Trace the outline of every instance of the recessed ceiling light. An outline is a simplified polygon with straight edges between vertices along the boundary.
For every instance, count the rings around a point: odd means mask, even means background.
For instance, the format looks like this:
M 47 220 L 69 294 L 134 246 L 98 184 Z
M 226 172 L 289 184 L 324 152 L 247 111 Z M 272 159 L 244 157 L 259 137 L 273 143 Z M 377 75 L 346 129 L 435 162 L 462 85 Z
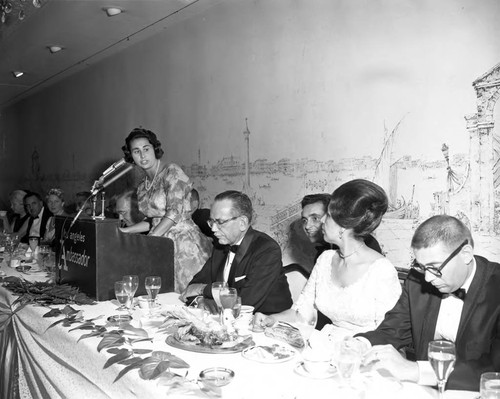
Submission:
M 63 48 L 63 47 L 56 45 L 52 45 L 54 46 L 49 46 L 47 47 L 51 53 L 56 53 L 62 50 Z
M 19 78 L 19 77 L 23 76 L 24 72 L 20 71 L 14 71 L 12 72 L 15 78 Z
M 108 17 L 116 16 L 117 15 L 121 13 L 122 13 L 122 9 L 117 7 L 108 7 L 103 9 L 106 13 Z

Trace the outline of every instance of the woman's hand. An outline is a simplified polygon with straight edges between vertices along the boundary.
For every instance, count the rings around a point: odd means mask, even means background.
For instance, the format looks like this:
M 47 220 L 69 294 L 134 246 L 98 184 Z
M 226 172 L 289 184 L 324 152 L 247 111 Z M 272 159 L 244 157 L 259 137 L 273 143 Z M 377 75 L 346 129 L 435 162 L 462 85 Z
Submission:
M 276 321 L 276 319 L 272 316 L 265 315 L 262 313 L 258 312 L 254 315 L 252 324 L 253 328 L 253 331 L 256 332 L 263 331 L 265 327 L 269 327 L 273 325 Z

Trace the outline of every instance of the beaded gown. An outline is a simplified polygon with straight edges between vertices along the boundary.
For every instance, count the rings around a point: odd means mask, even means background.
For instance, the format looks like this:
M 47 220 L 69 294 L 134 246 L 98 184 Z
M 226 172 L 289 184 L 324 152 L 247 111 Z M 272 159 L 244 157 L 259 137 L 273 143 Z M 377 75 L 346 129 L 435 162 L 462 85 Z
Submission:
M 153 227 L 159 224 L 162 218 L 166 217 L 176 222 L 164 236 L 173 240 L 174 246 L 174 262 L 175 292 L 182 292 L 194 276 L 201 268 L 209 256 L 212 249 L 212 243 L 191 220 L 190 195 L 192 184 L 189 178 L 177 164 L 170 164 L 158 173 L 150 184 L 145 178 L 137 187 L 138 205 L 141 212 L 152 220 Z

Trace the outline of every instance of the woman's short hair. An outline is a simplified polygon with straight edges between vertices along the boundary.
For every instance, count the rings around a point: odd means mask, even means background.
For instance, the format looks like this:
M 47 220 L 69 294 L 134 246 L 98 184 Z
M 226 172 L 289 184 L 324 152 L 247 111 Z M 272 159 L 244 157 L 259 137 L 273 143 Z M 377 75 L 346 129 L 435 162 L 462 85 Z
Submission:
M 411 243 L 411 247 L 418 250 L 419 249 L 431 247 L 439 243 L 444 244 L 448 249 L 453 250 L 461 244 L 466 238 L 471 246 L 474 247 L 474 244 L 470 230 L 458 219 L 452 216 L 446 215 L 436 215 L 431 217 L 418 226 L 413 236 Z
M 156 134 L 149 130 L 142 128 L 135 128 L 130 132 L 128 136 L 125 140 L 125 145 L 121 147 L 124 154 L 125 161 L 130 163 L 134 163 L 132 155 L 130 149 L 131 142 L 136 139 L 141 138 L 146 138 L 150 142 L 154 149 L 156 159 L 159 159 L 163 156 L 164 152 L 161 146 L 161 142 L 157 138 Z
M 250 199 L 247 195 L 242 192 L 237 191 L 233 190 L 228 190 L 217 195 L 214 199 L 214 201 L 231 200 L 233 210 L 239 214 L 234 216 L 242 215 L 247 217 L 249 223 L 251 223 L 253 215 L 253 211 L 252 204 Z
M 18 189 L 13 191 L 9 194 L 9 200 L 11 200 L 11 201 L 15 198 L 19 198 L 22 202 L 27 194 L 27 191 Z
M 57 197 L 63 202 L 64 202 L 64 192 L 59 188 L 53 188 L 49 190 L 46 196 L 46 198 L 47 202 L 50 195 L 53 195 Z
M 376 184 L 367 180 L 361 179 L 356 179 L 343 184 L 333 192 L 328 208 L 330 214 L 334 221 L 340 226 L 346 229 L 352 229 L 355 237 L 360 238 L 364 238 L 370 235 L 379 225 L 383 216 L 388 208 L 388 199 L 384 190 Z

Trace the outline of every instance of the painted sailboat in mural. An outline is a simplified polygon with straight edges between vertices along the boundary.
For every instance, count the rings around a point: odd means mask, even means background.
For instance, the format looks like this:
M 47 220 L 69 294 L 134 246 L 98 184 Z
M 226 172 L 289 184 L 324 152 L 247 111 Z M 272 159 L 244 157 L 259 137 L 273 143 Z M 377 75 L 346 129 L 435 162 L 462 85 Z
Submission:
M 419 214 L 419 205 L 414 202 L 414 197 L 415 185 L 413 185 L 412 193 L 408 202 L 404 197 L 398 197 L 398 159 L 394 162 L 393 155 L 393 147 L 396 140 L 399 128 L 404 119 L 404 117 L 395 125 L 390 134 L 384 122 L 384 143 L 380 154 L 376 162 L 374 176 L 372 180 L 386 190 L 389 200 L 389 208 L 384 217 L 394 219 L 404 219 L 417 218 Z

